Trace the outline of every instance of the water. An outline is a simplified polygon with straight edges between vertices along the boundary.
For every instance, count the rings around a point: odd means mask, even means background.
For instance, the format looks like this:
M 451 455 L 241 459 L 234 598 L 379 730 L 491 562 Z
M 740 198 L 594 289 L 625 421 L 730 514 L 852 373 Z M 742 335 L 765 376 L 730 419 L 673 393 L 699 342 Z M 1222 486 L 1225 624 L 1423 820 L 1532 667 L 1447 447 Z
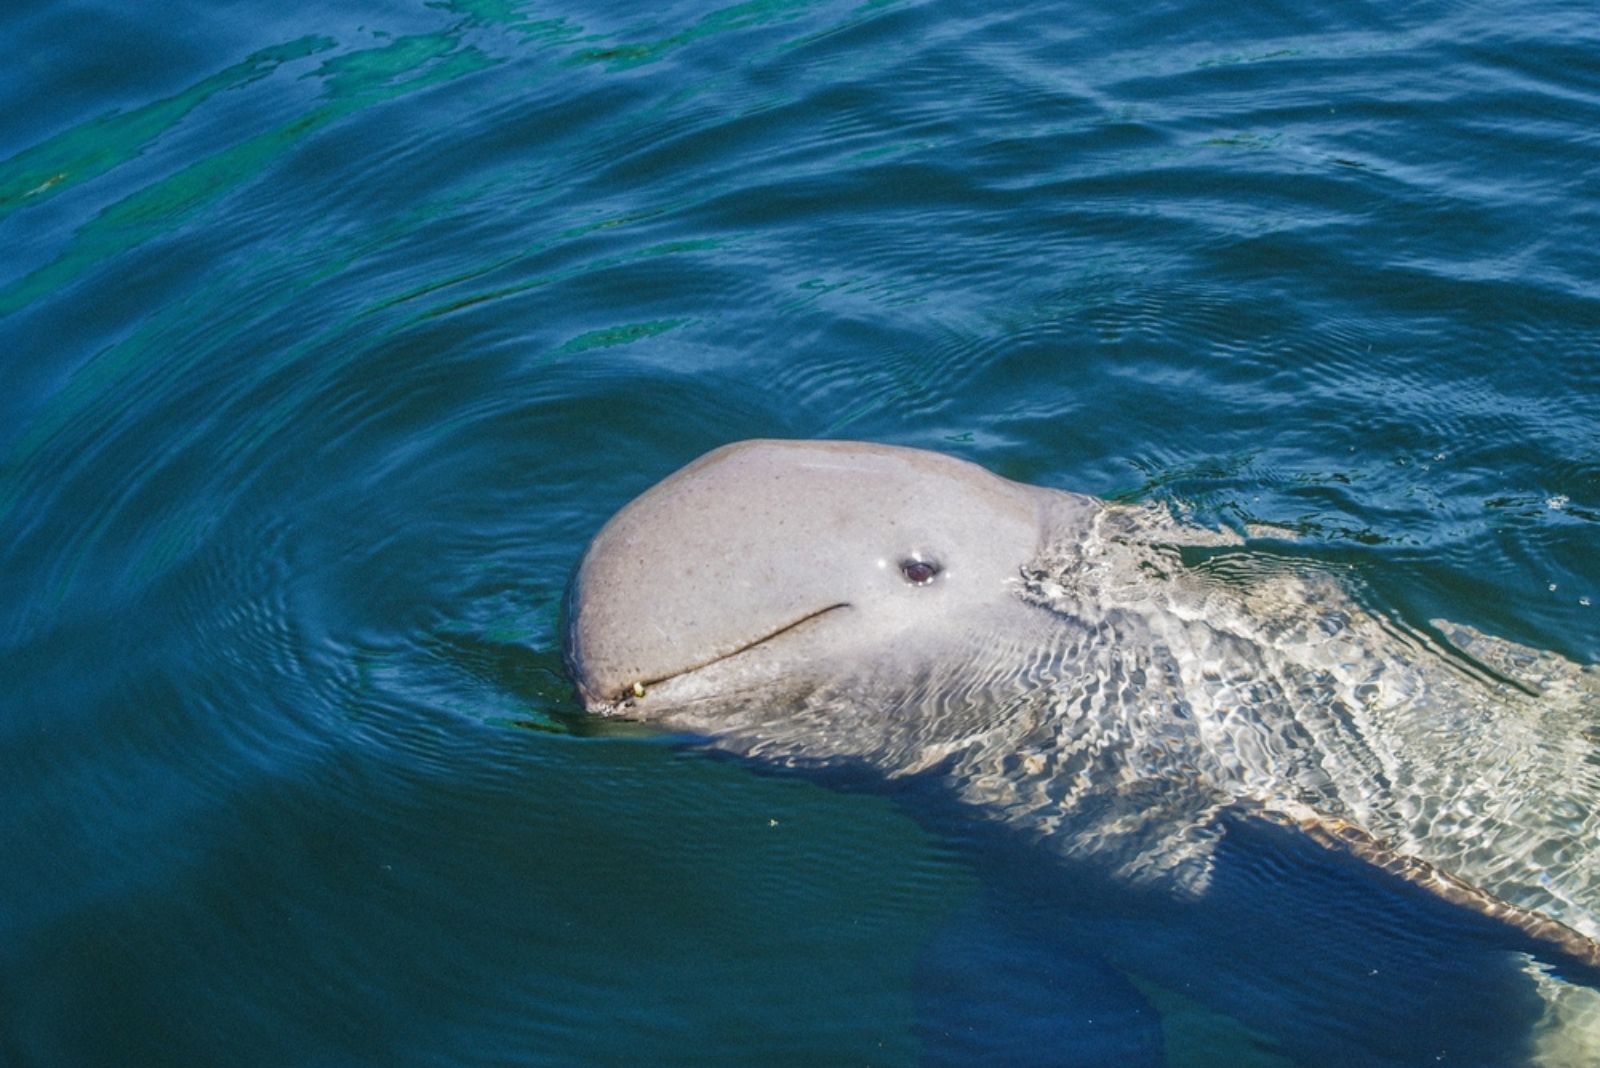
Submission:
M 1470 923 L 1342 868 L 1323 872 L 1315 900 L 1242 883 L 1200 920 L 1164 904 L 1078 889 L 1020 844 L 986 840 L 926 799 L 764 773 L 650 737 L 592 736 L 561 674 L 557 618 L 564 583 L 587 538 L 621 503 L 701 451 L 744 436 L 851 437 L 945 449 L 1027 482 L 1167 503 L 1208 523 L 1292 527 L 1296 555 L 1353 570 L 1383 610 L 1415 624 L 1442 616 L 1586 662 L 1600 659 L 1600 26 L 1585 3 L 1090 6 L 763 2 L 638 9 L 483 0 L 141 6 L 21 2 L 0 12 L 0 671 L 0 1064 L 101 1064 L 1058 1063 L 1498 1063 L 1523 1034 L 1528 991 L 1495 973 Z M 1257 925 L 1275 910 L 1324 924 L 1332 940 L 1289 962 Z M 1340 971 L 1365 942 L 1389 969 L 1364 988 Z M 1299 864 L 1293 842 L 1238 846 Z

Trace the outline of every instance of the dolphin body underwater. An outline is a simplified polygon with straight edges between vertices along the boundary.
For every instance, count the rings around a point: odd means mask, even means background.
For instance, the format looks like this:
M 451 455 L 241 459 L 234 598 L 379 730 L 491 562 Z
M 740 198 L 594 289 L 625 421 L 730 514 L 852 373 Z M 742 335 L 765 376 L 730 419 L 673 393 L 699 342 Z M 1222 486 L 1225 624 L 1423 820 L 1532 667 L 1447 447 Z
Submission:
M 1239 820 L 1287 831 L 1500 924 L 1524 947 L 1546 1003 L 1533 1058 L 1539 1063 L 1599 1063 L 1594 985 L 1600 962 L 1600 671 L 1443 622 L 1422 634 L 1367 610 L 1333 574 L 1239 553 L 1239 537 L 1177 522 L 1166 511 L 1016 483 L 963 460 L 921 450 L 852 442 L 757 440 L 717 448 L 626 505 L 592 540 L 570 588 L 564 657 L 587 709 L 701 735 L 741 756 L 792 766 L 858 761 L 890 777 L 933 775 L 963 803 L 1125 883 L 1203 899 L 1221 835 Z M 1578 974 L 1586 986 L 1557 981 L 1539 962 Z

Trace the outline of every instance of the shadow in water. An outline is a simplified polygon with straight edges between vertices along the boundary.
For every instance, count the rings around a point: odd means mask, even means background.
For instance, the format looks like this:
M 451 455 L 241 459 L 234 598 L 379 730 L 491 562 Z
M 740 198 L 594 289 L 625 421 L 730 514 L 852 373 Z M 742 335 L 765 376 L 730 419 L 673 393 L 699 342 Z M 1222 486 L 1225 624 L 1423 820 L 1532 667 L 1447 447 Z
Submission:
M 926 947 L 917 973 L 918 1027 L 925 1064 L 1307 1065 L 1525 1064 L 1543 1004 L 1525 964 L 1536 951 L 1523 935 L 1279 826 L 1232 818 L 1219 836 L 1207 892 L 1192 900 L 1165 886 L 1130 887 L 1082 862 L 1059 858 L 1046 839 L 994 822 L 957 803 L 933 780 L 891 784 L 862 768 L 760 769 L 761 774 L 801 774 L 848 793 L 890 794 L 913 819 L 954 848 L 979 877 L 983 889 Z M 1596 980 L 1567 961 L 1539 960 L 1549 970 L 1592 986 Z

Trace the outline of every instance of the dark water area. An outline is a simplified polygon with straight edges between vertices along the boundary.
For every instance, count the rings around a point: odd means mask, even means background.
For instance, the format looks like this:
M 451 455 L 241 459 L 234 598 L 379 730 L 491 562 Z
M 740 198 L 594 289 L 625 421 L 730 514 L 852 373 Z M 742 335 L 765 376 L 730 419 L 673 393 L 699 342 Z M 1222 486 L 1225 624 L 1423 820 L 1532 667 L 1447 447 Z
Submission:
M 1600 20 L 1582 3 L 1028 5 L 770 0 L 645 8 L 500 0 L 144 5 L 22 0 L 0 9 L 0 1065 L 1165 1064 L 1514 1064 L 1538 1006 L 1504 951 L 1472 920 L 1288 842 L 1239 840 L 1240 862 L 1204 909 L 1100 884 L 906 791 L 772 772 L 584 719 L 560 664 L 560 598 L 585 542 L 617 507 L 703 450 L 745 437 L 844 437 L 943 449 L 1025 482 L 1167 505 L 1206 524 L 1289 529 L 1261 550 L 1347 571 L 1375 608 L 1415 627 L 1441 617 L 1589 663 L 1600 651 Z

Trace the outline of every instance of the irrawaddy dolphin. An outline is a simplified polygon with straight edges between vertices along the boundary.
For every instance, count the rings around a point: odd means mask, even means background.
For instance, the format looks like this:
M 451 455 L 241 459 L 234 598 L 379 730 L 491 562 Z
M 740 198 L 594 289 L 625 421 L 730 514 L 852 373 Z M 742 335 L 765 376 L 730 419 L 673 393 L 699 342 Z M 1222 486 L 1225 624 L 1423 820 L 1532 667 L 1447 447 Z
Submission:
M 675 473 L 622 509 L 595 537 L 572 580 L 565 658 L 587 709 L 706 736 L 738 754 L 789 764 L 859 761 L 890 775 L 938 774 L 963 801 L 1127 882 L 1205 895 L 1219 826 L 1242 818 L 1285 829 L 1506 925 L 1541 959 L 1600 975 L 1600 671 L 1443 622 L 1416 629 L 1370 610 L 1329 570 L 1240 551 L 1237 536 L 1183 524 L 1164 511 L 1008 481 L 966 461 L 922 450 L 840 441 L 753 441 L 724 446 Z

